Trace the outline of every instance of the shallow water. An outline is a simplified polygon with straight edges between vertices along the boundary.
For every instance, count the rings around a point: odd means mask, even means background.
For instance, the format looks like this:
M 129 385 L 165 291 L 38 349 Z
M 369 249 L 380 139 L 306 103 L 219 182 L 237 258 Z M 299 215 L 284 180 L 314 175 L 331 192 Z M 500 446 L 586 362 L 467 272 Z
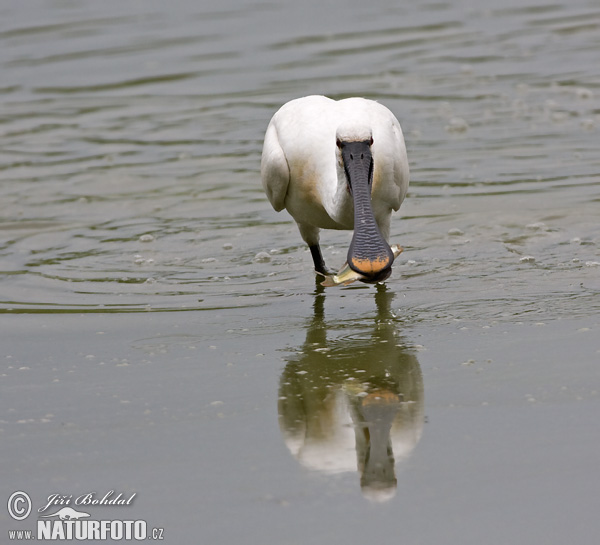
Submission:
M 0 434 L 4 444 L 2 494 L 26 490 L 37 509 L 51 493 L 137 492 L 133 507 L 89 507 L 92 518 L 137 518 L 164 529 L 166 542 L 267 543 L 352 543 L 401 535 L 409 543 L 590 543 L 600 530 L 596 514 L 600 341 L 600 158 L 597 147 L 600 124 L 600 9 L 596 2 L 493 2 L 352 3 L 339 10 L 314 2 L 288 6 L 234 0 L 214 6 L 188 1 L 170 3 L 14 2 L 0 6 L 0 319 L 3 335 Z M 287 213 L 275 214 L 262 192 L 258 173 L 262 140 L 270 116 L 287 100 L 309 94 L 371 97 L 386 104 L 403 124 L 411 168 L 410 194 L 392 224 L 391 242 L 404 246 L 385 289 L 354 284 L 346 288 L 316 289 L 309 255 Z M 333 268 L 343 263 L 351 233 L 329 231 L 321 236 L 326 260 Z M 0 511 L 3 529 L 34 529 L 37 515 L 19 523 Z

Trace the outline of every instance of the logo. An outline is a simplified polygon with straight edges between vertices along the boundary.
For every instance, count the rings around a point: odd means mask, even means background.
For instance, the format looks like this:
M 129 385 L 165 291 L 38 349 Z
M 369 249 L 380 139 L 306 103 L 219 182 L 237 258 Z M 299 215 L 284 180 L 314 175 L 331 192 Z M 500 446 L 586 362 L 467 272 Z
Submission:
M 44 518 L 58 516 L 62 520 L 77 520 L 81 518 L 87 517 L 91 514 L 83 512 L 79 512 L 69 507 L 64 507 L 55 513 L 41 516 Z
M 48 496 L 37 510 L 38 521 L 35 529 L 16 529 L 8 531 L 9 540 L 21 541 L 36 540 L 41 541 L 72 540 L 76 541 L 85 540 L 117 541 L 128 540 L 164 540 L 164 528 L 149 527 L 145 520 L 128 518 L 108 520 L 103 517 L 101 511 L 103 507 L 131 508 L 137 493 L 126 495 L 111 490 L 102 496 L 93 491 L 78 495 L 53 493 Z M 32 497 L 24 491 L 16 491 L 10 495 L 7 505 L 9 515 L 16 521 L 25 521 L 32 512 Z M 84 507 L 85 511 L 80 509 L 80 505 Z
M 30 514 L 32 505 L 30 497 L 27 493 L 20 491 L 16 491 L 8 498 L 8 514 L 14 519 L 19 521 L 27 518 Z

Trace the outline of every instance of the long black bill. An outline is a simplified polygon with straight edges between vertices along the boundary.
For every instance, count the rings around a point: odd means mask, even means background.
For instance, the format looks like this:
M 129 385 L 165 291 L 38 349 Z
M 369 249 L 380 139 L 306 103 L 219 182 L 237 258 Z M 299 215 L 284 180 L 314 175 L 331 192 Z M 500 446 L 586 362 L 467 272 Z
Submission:
M 394 260 L 394 255 L 390 247 L 380 232 L 374 217 L 371 204 L 371 189 L 373 177 L 373 159 L 370 146 L 373 141 L 361 141 L 357 142 L 338 142 L 341 151 L 343 162 L 354 203 L 354 232 L 347 256 L 348 265 L 355 271 L 363 275 L 366 282 L 378 282 L 386 279 L 391 274 L 391 267 Z

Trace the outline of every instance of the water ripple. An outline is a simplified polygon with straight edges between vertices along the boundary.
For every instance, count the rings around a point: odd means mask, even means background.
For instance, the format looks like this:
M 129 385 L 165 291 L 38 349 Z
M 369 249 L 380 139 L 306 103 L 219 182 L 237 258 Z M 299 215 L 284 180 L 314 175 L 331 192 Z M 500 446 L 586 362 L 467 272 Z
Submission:
M 290 218 L 271 211 L 260 187 L 259 174 L 262 137 L 270 116 L 287 99 L 319 92 L 338 98 L 359 94 L 382 101 L 398 115 L 405 130 L 412 172 L 410 195 L 392 229 L 392 238 L 406 247 L 390 282 L 406 295 L 403 312 L 417 320 L 467 319 L 471 313 L 500 320 L 502 315 L 532 317 L 541 297 L 552 297 L 539 313 L 596 313 L 597 279 L 600 243 L 597 139 L 600 105 L 597 53 L 600 12 L 589 6 L 562 3 L 463 9 L 450 3 L 398 6 L 383 2 L 314 17 L 305 9 L 238 1 L 214 9 L 191 1 L 139 11 L 123 3 L 110 2 L 111 17 L 103 6 L 49 8 L 40 3 L 3 6 L 0 59 L 2 70 L 0 136 L 0 247 L 1 269 L 0 312 L 150 312 L 263 306 L 314 287 L 310 259 Z M 342 265 L 349 233 L 323 233 L 327 262 Z M 362 297 L 369 289 L 338 289 L 339 297 Z M 270 257 L 263 264 L 253 259 L 261 252 Z

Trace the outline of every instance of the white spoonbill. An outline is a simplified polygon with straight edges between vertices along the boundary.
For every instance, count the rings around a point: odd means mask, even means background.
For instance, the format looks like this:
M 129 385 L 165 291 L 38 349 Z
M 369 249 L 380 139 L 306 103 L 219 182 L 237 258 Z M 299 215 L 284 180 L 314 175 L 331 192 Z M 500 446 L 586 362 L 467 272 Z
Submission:
M 361 275 L 364 282 L 381 282 L 390 275 L 394 254 L 388 243 L 392 210 L 398 210 L 407 192 L 409 181 L 409 168 L 402 131 L 398 120 L 386 107 L 374 101 L 361 98 L 349 98 L 337 101 L 323 96 L 308 96 L 285 103 L 273 116 L 266 131 L 261 163 L 262 184 L 271 204 L 276 211 L 286 208 L 297 223 L 302 237 L 311 251 L 315 269 L 318 273 L 327 274 L 319 243 L 319 229 L 355 229 L 346 259 L 350 268 Z

